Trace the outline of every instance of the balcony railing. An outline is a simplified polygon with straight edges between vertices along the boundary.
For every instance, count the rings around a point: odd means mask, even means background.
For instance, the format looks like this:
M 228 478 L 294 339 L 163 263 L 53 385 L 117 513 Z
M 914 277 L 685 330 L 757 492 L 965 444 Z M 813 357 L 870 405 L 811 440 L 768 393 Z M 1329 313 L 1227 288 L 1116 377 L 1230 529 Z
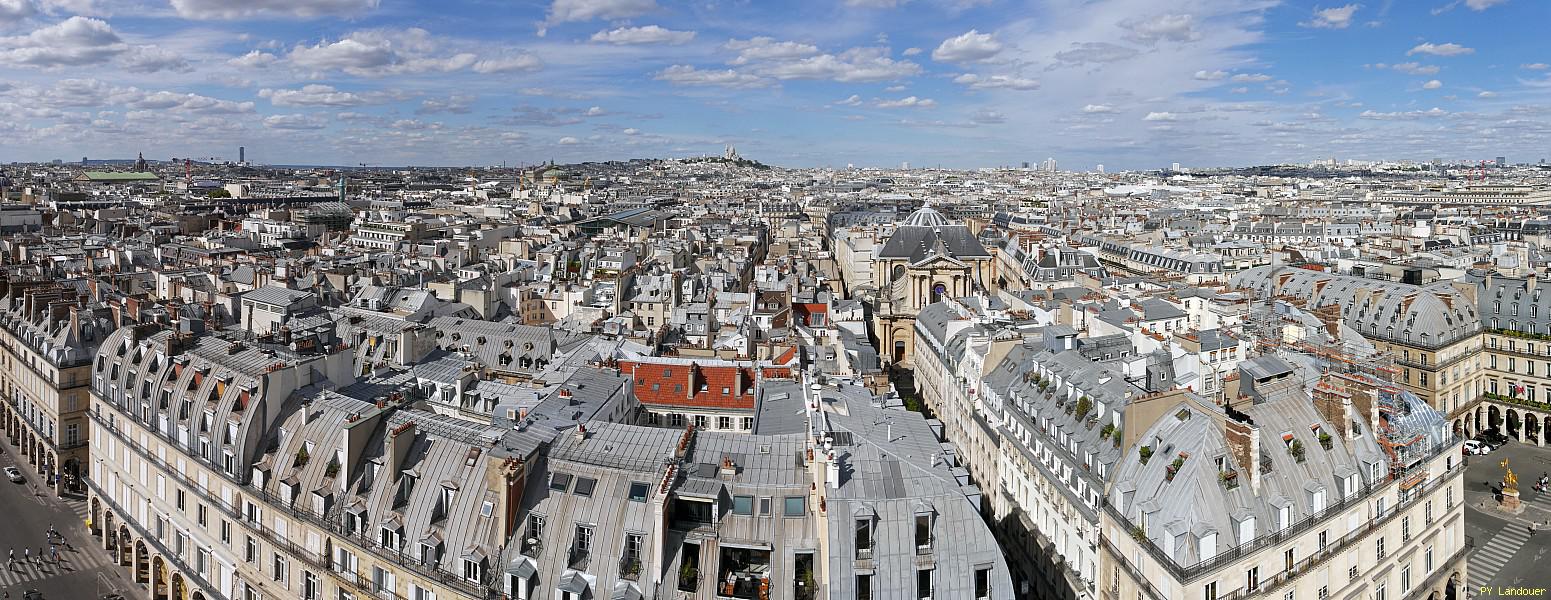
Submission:
M 338 508 L 325 516 L 304 507 L 285 504 L 282 499 L 266 490 L 238 483 L 241 489 L 263 500 L 270 509 L 283 511 L 291 516 L 313 524 L 349 543 L 358 550 L 375 555 L 414 572 L 427 581 L 434 581 L 461 592 L 468 597 L 484 599 L 496 597 L 496 592 L 486 585 L 469 581 L 460 576 L 432 565 L 424 565 L 407 554 L 383 548 L 362 532 L 346 532 Z M 147 451 L 94 411 L 88 411 L 88 417 L 119 439 L 124 447 L 131 449 L 144 460 L 156 465 L 160 472 L 177 481 L 233 520 L 259 533 L 278 547 L 292 549 L 295 556 L 311 564 L 316 559 L 321 568 L 327 568 L 329 558 L 295 546 L 290 539 L 246 518 L 239 508 L 205 492 L 203 488 L 163 460 Z M 357 588 L 364 592 L 370 591 L 369 580 L 366 586 Z
M 642 570 L 642 564 L 639 558 L 630 555 L 626 555 L 621 558 L 619 565 L 619 573 L 621 578 L 633 581 L 637 581 Z
M 1317 514 L 1311 515 L 1277 532 L 1259 537 L 1252 541 L 1190 566 L 1181 566 L 1148 538 L 1137 543 L 1162 567 L 1179 582 L 1186 583 L 1236 562 L 1244 556 L 1278 545 L 1306 532 L 1319 525 L 1330 522 L 1346 510 L 1369 499 L 1374 492 L 1387 489 L 1390 481 L 1364 484 L 1355 494 L 1345 497 Z M 1439 485 L 1444 485 L 1462 473 L 1465 461 L 1460 460 L 1434 478 L 1411 488 L 1401 496 L 1398 502 L 1380 513 L 1371 515 L 1365 527 L 1361 527 L 1300 562 L 1293 570 L 1279 576 L 1293 576 L 1306 570 L 1310 566 L 1340 552 L 1380 528 L 1410 507 L 1411 503 Z M 1128 532 L 1139 528 L 1123 515 L 1118 508 L 1106 500 L 1102 507 Z M 1442 453 L 1456 451 L 1452 438 L 1419 464 L 1426 465 Z M 1273 586 L 1274 577 L 1262 582 L 1262 587 Z M 1393 481 L 1404 480 L 1406 474 L 1394 475 Z M 1232 596 L 1219 596 L 1219 600 L 1232 600 Z M 1117 556 L 1126 556 L 1117 552 Z

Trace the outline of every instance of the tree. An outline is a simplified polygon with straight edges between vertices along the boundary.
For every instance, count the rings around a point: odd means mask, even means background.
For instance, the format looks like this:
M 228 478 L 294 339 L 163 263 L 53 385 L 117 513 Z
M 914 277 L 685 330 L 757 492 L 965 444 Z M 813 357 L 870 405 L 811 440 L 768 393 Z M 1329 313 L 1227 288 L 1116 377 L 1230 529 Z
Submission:
M 208 197 L 213 199 L 222 198 L 231 198 L 232 196 L 230 192 L 223 188 L 213 188 L 208 193 Z

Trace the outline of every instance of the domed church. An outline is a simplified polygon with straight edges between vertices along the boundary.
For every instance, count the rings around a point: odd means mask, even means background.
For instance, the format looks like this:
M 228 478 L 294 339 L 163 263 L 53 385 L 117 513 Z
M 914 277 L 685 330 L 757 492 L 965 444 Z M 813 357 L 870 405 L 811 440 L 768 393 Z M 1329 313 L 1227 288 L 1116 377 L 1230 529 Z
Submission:
M 874 324 L 880 343 L 880 354 L 887 362 L 909 367 L 912 353 L 915 316 L 927 305 L 945 298 L 963 297 L 984 288 L 983 283 L 991 273 L 993 257 L 966 225 L 952 223 L 937 210 L 927 206 L 912 212 L 883 244 L 874 257 L 874 283 L 879 291 Z

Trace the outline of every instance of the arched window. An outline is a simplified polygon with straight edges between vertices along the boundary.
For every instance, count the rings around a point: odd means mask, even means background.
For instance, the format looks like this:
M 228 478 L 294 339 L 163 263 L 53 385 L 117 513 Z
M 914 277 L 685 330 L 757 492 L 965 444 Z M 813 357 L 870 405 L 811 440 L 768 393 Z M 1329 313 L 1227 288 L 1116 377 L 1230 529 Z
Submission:
M 893 267 L 892 272 L 891 281 L 897 280 L 903 278 L 905 274 L 906 269 L 904 265 L 898 264 Z

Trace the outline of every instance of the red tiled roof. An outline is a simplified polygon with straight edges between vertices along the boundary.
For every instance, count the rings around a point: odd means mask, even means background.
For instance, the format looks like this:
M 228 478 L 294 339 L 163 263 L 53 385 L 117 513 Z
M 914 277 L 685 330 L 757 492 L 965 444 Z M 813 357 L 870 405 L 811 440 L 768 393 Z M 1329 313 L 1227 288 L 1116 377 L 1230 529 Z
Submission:
M 709 365 L 620 361 L 621 371 L 633 374 L 633 392 L 638 401 L 646 405 L 742 410 L 754 410 L 756 376 L 784 378 L 792 375 L 787 367 L 769 367 L 760 369 L 758 373 L 754 367 L 737 365 Z

